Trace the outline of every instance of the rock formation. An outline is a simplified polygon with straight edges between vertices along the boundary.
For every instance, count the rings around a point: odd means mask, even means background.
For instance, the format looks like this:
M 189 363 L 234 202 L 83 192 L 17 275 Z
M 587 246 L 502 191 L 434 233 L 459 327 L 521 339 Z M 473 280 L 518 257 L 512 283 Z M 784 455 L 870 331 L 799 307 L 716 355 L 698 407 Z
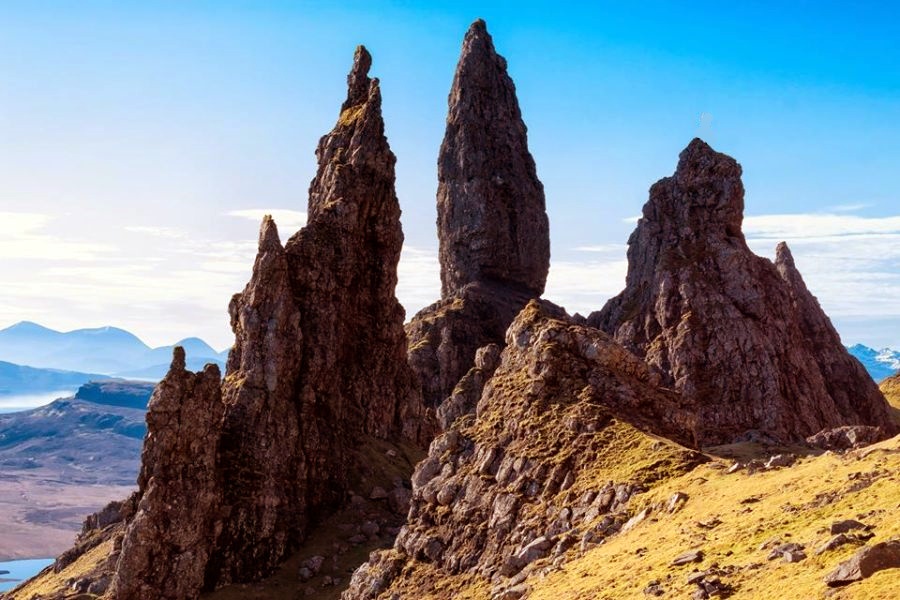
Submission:
M 437 406 L 449 396 L 457 382 L 472 367 L 476 349 L 491 343 L 502 344 L 506 328 L 528 300 L 542 295 L 549 267 L 549 229 L 543 190 L 527 145 L 527 135 L 505 59 L 497 54 L 483 21 L 475 21 L 466 34 L 450 94 L 446 133 L 439 153 L 437 201 L 442 291 L 440 301 L 417 314 L 408 327 L 411 365 L 420 376 L 427 405 Z
M 274 221 L 267 216 L 262 223 L 258 252 L 250 282 L 231 302 L 230 315 L 236 337 L 224 382 L 213 365 L 197 375 L 185 370 L 184 353 L 178 348 L 171 368 L 150 401 L 138 493 L 128 501 L 109 507 L 110 517 L 90 519 L 75 551 L 67 555 L 68 562 L 104 542 L 113 549 L 105 565 L 112 568 L 111 599 L 155 598 L 177 600 L 197 597 L 200 591 L 235 581 L 253 581 L 265 576 L 302 543 L 312 521 L 337 509 L 345 499 L 352 478 L 369 469 L 362 449 L 377 439 L 423 443 L 423 411 L 419 385 L 407 362 L 403 310 L 394 295 L 397 265 L 403 240 L 398 202 L 394 190 L 394 158 L 385 139 L 378 80 L 367 77 L 371 57 L 359 46 L 348 81 L 349 93 L 335 128 L 320 141 L 317 152 L 319 168 L 310 188 L 308 224 L 282 247 Z M 100 567 L 84 589 L 110 578 Z
M 716 152 L 701 140 L 695 138 L 681 154 L 675 174 L 654 184 L 638 225 L 629 240 L 626 289 L 589 318 L 589 323 L 614 335 L 615 339 L 666 375 L 666 383 L 696 401 L 698 407 L 699 439 L 704 445 L 731 442 L 749 430 L 759 430 L 781 441 L 800 440 L 826 429 L 847 425 L 873 425 L 893 432 L 885 400 L 861 365 L 846 352 L 828 319 L 805 286 L 786 245 L 780 244 L 775 264 L 750 252 L 742 232 L 743 194 L 740 165 L 732 158 Z
M 186 370 L 184 349 L 176 347 L 170 371 L 157 387 L 148 406 L 147 419 L 148 430 L 142 454 L 142 466 L 138 481 L 136 512 L 125 533 L 112 582 L 110 597 L 123 599 L 143 598 L 180 599 L 194 597 L 204 584 L 204 567 L 214 546 L 222 501 L 220 476 L 217 472 L 216 458 L 225 407 L 221 400 L 220 373 L 216 365 L 208 365 L 204 371 L 195 374 Z
M 349 91 L 335 129 L 321 139 L 316 154 L 320 165 L 309 192 L 308 224 L 281 247 L 273 221 L 267 219 L 262 226 L 259 252 L 251 281 L 229 306 L 237 341 L 229 359 L 222 397 L 228 406 L 221 445 L 225 505 L 230 512 L 209 567 L 215 582 L 255 579 L 267 574 L 303 537 L 312 515 L 340 504 L 354 468 L 350 451 L 366 437 L 416 440 L 420 425 L 417 407 L 421 405 L 418 386 L 405 358 L 404 311 L 394 296 L 397 266 L 403 241 L 399 206 L 394 190 L 394 158 L 384 135 L 379 82 L 367 76 L 372 58 L 359 46 L 348 81 Z
M 428 457 L 418 465 L 413 476 L 413 499 L 408 522 L 397 539 L 394 549 L 377 554 L 355 573 L 344 600 L 374 598 L 387 590 L 405 597 L 424 581 L 416 576 L 397 578 L 402 568 L 408 573 L 420 564 L 446 575 L 476 575 L 486 579 L 501 577 L 501 585 L 532 562 L 545 557 L 555 557 L 577 543 L 590 544 L 620 529 L 629 518 L 629 498 L 647 490 L 636 482 L 655 481 L 663 473 L 679 473 L 695 465 L 699 455 L 672 443 L 660 442 L 643 432 L 651 432 L 692 445 L 695 425 L 691 406 L 676 392 L 662 388 L 660 375 L 599 330 L 575 324 L 561 309 L 549 303 L 533 301 L 520 313 L 508 330 L 500 364 L 485 386 L 475 414 L 460 418 L 431 444 Z M 640 458 L 632 462 L 621 460 L 627 451 Z

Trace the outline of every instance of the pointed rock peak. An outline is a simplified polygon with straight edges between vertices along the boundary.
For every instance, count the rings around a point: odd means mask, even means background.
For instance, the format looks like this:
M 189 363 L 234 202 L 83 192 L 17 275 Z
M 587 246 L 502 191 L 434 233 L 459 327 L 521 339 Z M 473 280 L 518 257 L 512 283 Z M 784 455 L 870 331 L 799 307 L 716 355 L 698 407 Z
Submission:
M 778 266 L 784 266 L 793 269 L 795 268 L 795 263 L 791 251 L 786 242 L 782 241 L 776 246 L 776 255 L 775 264 Z
M 481 19 L 476 19 L 469 28 L 464 38 L 462 50 L 457 69 L 457 77 L 462 73 L 474 69 L 478 71 L 493 64 L 505 73 L 506 67 L 506 61 L 497 54 L 491 36 L 487 30 L 485 22 Z
M 264 215 L 260 229 L 258 246 L 259 252 L 278 251 L 282 250 L 282 247 L 279 236 L 276 223 L 271 215 Z
M 468 29 L 448 99 L 447 127 L 438 160 L 438 234 L 440 242 L 442 297 L 446 299 L 474 281 L 497 283 L 538 297 L 543 291 L 549 266 L 549 230 L 543 187 L 537 176 L 534 160 L 528 149 L 527 130 L 521 116 L 514 83 L 508 75 L 506 60 L 497 54 L 483 21 L 478 20 Z
M 174 370 L 183 371 L 186 369 L 186 356 L 184 348 L 181 346 L 175 346 L 173 349 L 173 357 L 171 365 L 170 370 Z
M 346 100 L 342 106 L 342 111 L 361 104 L 367 100 L 370 86 L 373 81 L 367 76 L 372 62 L 372 56 L 363 45 L 358 45 L 355 52 L 353 66 L 347 78 L 348 88 L 348 95 Z
M 735 159 L 725 154 L 717 152 L 708 144 L 700 138 L 694 138 L 679 155 L 679 160 L 676 172 L 676 178 L 704 176 L 717 179 L 733 177 L 741 177 L 742 169 Z

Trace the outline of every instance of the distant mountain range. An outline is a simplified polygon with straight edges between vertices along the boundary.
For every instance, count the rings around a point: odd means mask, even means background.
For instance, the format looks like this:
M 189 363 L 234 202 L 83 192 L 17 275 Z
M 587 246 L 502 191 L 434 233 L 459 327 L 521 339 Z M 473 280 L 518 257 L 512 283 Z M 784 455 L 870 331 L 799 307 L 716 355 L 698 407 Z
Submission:
M 54 392 L 62 390 L 72 390 L 89 381 L 107 379 L 104 375 L 51 369 L 45 369 L 23 366 L 7 362 L 0 361 L 0 396 L 32 394 L 46 392 Z
M 112 327 L 107 327 L 61 332 L 30 322 L 21 322 L 0 331 L 0 360 L 28 367 L 69 371 L 137 379 L 158 380 L 168 371 L 174 345 L 184 346 L 187 354 L 189 369 L 199 370 L 207 363 L 212 362 L 222 366 L 227 359 L 227 351 L 217 352 L 200 338 L 186 338 L 171 346 L 151 348 L 130 332 Z M 99 375 L 92 375 L 83 381 L 96 379 Z
M 870 374 L 875 381 L 879 382 L 888 377 L 900 371 L 900 351 L 894 350 L 887 348 L 876 350 L 861 344 L 857 344 L 848 348 L 849 352 L 860 361 Z

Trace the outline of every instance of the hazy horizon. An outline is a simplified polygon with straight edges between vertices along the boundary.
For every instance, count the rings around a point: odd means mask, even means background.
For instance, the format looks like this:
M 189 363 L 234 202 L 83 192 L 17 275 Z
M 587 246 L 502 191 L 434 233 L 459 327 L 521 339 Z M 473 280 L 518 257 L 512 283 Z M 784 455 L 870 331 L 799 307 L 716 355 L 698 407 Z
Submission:
M 435 214 L 436 158 L 443 134 L 447 96 L 464 32 L 475 17 L 483 17 L 515 80 L 532 151 L 547 194 L 552 253 L 546 298 L 582 314 L 598 309 L 624 286 L 626 243 L 652 183 L 674 171 L 679 151 L 698 135 L 743 164 L 746 193 L 745 233 L 752 250 L 771 259 L 778 241 L 787 240 L 805 280 L 848 344 L 900 347 L 900 206 L 892 179 L 900 160 L 900 23 L 877 5 L 848 8 L 828 3 L 739 7 L 697 2 L 689 10 L 651 1 L 637 14 L 616 2 L 527 5 L 403 2 L 371 3 L 123 2 L 95 1 L 67 4 L 38 0 L 0 5 L 5 34 L 0 41 L 0 245 L 5 293 L 0 302 L 0 327 L 27 319 L 61 331 L 100 326 L 123 327 L 154 347 L 197 336 L 219 349 L 232 345 L 226 305 L 249 278 L 261 215 L 274 213 L 283 242 L 305 222 L 307 187 L 315 171 L 314 145 L 336 122 L 354 47 L 362 42 L 373 55 L 372 74 L 381 79 L 387 135 L 397 159 L 397 188 L 406 238 L 397 294 L 410 316 L 440 296 Z

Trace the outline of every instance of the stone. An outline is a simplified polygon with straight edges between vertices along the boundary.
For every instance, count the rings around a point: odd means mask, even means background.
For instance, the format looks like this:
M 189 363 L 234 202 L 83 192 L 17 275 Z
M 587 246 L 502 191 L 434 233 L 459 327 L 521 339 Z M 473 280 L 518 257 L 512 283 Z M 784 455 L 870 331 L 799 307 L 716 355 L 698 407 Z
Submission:
M 646 520 L 650 513 L 650 508 L 646 508 L 633 516 L 623 525 L 621 529 L 621 533 L 625 533 L 631 530 L 641 523 Z
M 364 449 L 376 439 L 422 446 L 434 428 L 423 403 L 418 379 L 408 363 L 403 308 L 396 299 L 397 265 L 403 243 L 399 204 L 394 189 L 394 158 L 384 134 L 379 81 L 368 76 L 372 57 L 360 45 L 347 81 L 348 93 L 334 129 L 320 140 L 316 153 L 319 169 L 309 188 L 308 224 L 282 245 L 275 222 L 266 216 L 261 224 L 257 255 L 249 283 L 228 305 L 235 338 L 224 381 L 213 365 L 196 374 L 186 371 L 183 351 L 177 348 L 170 371 L 156 389 L 147 411 L 148 426 L 137 493 L 111 514 L 99 513 L 91 523 L 97 526 L 122 517 L 116 529 L 122 537 L 107 595 L 111 598 L 195 598 L 202 590 L 236 582 L 256 581 L 273 572 L 288 553 L 302 545 L 313 518 L 326 517 L 350 497 L 350 483 L 368 470 Z
M 670 498 L 667 503 L 666 508 L 667 512 L 671 514 L 676 512 L 681 509 L 688 499 L 688 495 L 682 492 L 675 492 Z
M 820 555 L 824 553 L 835 549 L 853 541 L 851 537 L 843 533 L 839 533 L 820 546 L 815 552 L 816 555 Z
M 438 160 L 437 224 L 442 287 L 440 300 L 416 314 L 407 327 L 410 364 L 421 380 L 426 405 L 437 408 L 448 398 L 475 363 L 477 350 L 491 344 L 503 347 L 507 327 L 528 301 L 542 295 L 549 267 L 549 228 L 543 189 L 527 144 L 527 134 L 505 59 L 498 55 L 483 20 L 476 20 L 466 34 L 449 97 L 446 129 Z M 473 375 L 459 400 L 440 417 L 444 428 L 472 405 L 482 383 Z
M 360 530 L 361 533 L 369 538 L 373 538 L 378 534 L 380 530 L 380 526 L 376 523 L 372 521 L 367 521 L 361 525 Z
M 321 569 L 325 561 L 325 557 L 320 555 L 316 555 L 307 559 L 303 562 L 301 566 L 309 569 L 313 574 L 317 574 Z
M 806 557 L 803 553 L 804 547 L 800 544 L 792 542 L 781 544 L 773 548 L 767 557 L 768 560 L 774 560 L 778 558 L 783 558 L 788 562 L 796 562 Z M 789 560 L 789 555 L 792 558 L 797 560 Z
M 588 323 L 613 335 L 615 339 L 664 374 L 666 383 L 697 404 L 697 442 L 703 446 L 730 443 L 753 429 L 781 442 L 800 441 L 824 429 L 848 425 L 863 425 L 881 428 L 880 439 L 892 435 L 898 428 L 891 422 L 886 400 L 860 363 L 849 354 L 824 312 L 807 289 L 786 245 L 779 243 L 774 263 L 751 252 L 742 233 L 744 198 L 741 167 L 733 158 L 717 152 L 700 139 L 694 139 L 680 155 L 675 174 L 654 184 L 637 227 L 629 239 L 626 289 L 588 317 Z
M 388 495 L 387 491 L 383 488 L 379 486 L 375 486 L 371 491 L 369 497 L 371 500 L 375 500 L 386 499 Z
M 584 551 L 620 530 L 627 514 L 651 515 L 649 511 L 630 510 L 630 504 L 646 489 L 630 481 L 610 481 L 595 489 L 598 460 L 622 460 L 622 445 L 645 444 L 655 463 L 669 475 L 688 471 L 704 459 L 698 453 L 654 436 L 692 443 L 689 407 L 677 393 L 659 388 L 657 375 L 643 362 L 599 330 L 580 324 L 551 302 L 534 300 L 528 303 L 509 327 L 499 365 L 487 382 L 473 415 L 455 421 L 430 447 L 428 457 L 419 463 L 412 478 L 413 496 L 408 518 L 390 552 L 414 571 L 419 561 L 449 577 L 459 574 L 492 578 L 501 573 L 507 577 L 523 571 L 527 562 L 537 557 L 553 559 L 552 531 L 559 534 L 559 543 L 570 534 Z M 346 593 L 345 600 L 379 597 L 359 590 L 376 589 L 389 598 L 397 575 L 396 565 L 378 555 L 354 574 L 354 594 Z M 440 504 L 436 493 L 448 484 L 458 491 L 450 507 Z M 562 502 L 560 489 L 568 479 L 579 493 Z M 425 552 L 433 539 L 441 540 L 442 550 L 433 561 Z M 523 548 L 537 534 L 538 546 Z M 590 509 L 595 511 L 593 520 L 583 520 Z M 544 444 L 552 439 L 552 451 Z M 565 529 L 577 522 L 579 528 Z
M 696 562 L 702 562 L 704 554 L 702 550 L 695 550 L 693 551 L 689 551 L 682 554 L 673 559 L 671 563 L 672 566 L 681 566 Z
M 657 579 L 653 581 L 649 582 L 647 586 L 643 590 L 643 594 L 649 596 L 662 596 L 665 594 L 665 590 L 662 585 Z
M 830 527 L 830 532 L 832 535 L 846 533 L 855 530 L 866 530 L 870 528 L 868 526 L 854 519 L 847 519 L 844 520 L 833 522 Z
M 847 425 L 823 430 L 805 439 L 810 446 L 824 450 L 841 451 L 855 449 L 874 444 L 885 437 L 885 431 L 883 427 L 879 426 Z
M 483 20 L 476 20 L 466 34 L 450 93 L 447 126 L 438 161 L 438 223 L 442 289 L 442 299 L 454 297 L 469 283 L 491 281 L 522 290 L 536 298 L 543 293 L 549 266 L 549 230 L 543 187 L 536 174 L 535 163 L 528 149 L 526 128 L 522 120 L 514 85 L 507 72 L 507 61 L 497 53 Z
M 880 570 L 900 568 L 900 539 L 894 539 L 862 548 L 849 559 L 839 564 L 837 568 L 825 577 L 825 583 L 831 587 L 840 587 L 869 577 Z
M 766 462 L 764 468 L 769 469 L 789 467 L 796 461 L 796 457 L 794 455 L 786 454 L 779 454 L 770 457 Z
M 220 388 L 221 375 L 217 366 L 208 364 L 202 372 L 195 374 L 185 369 L 185 349 L 176 346 L 170 370 L 155 389 L 148 405 L 147 430 L 135 503 L 138 510 L 125 529 L 120 555 L 111 578 L 109 594 L 111 598 L 186 598 L 195 596 L 204 584 L 205 566 L 214 550 L 219 507 L 223 499 L 222 484 L 216 462 L 222 433 L 221 424 L 225 411 Z M 159 564 L 168 565 L 164 571 L 157 569 Z

